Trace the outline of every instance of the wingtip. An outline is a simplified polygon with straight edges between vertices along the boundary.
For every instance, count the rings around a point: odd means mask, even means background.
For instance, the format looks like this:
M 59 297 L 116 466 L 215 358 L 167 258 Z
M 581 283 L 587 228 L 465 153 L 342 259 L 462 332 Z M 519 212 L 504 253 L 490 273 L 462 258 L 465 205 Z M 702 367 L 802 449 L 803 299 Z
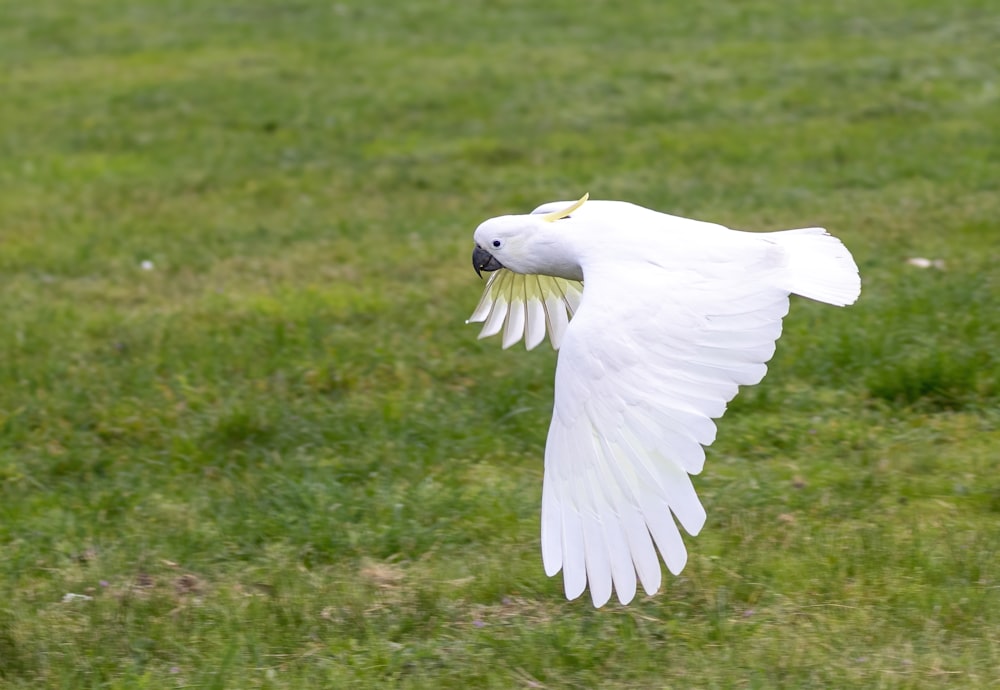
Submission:
M 610 588 L 605 591 L 598 592 L 592 586 L 591 591 L 591 598 L 593 606 L 598 609 L 607 604 L 611 597 L 612 592 Z
M 637 590 L 633 581 L 632 586 L 628 591 L 621 588 L 616 585 L 615 590 L 618 600 L 621 605 L 628 605 L 634 599 Z

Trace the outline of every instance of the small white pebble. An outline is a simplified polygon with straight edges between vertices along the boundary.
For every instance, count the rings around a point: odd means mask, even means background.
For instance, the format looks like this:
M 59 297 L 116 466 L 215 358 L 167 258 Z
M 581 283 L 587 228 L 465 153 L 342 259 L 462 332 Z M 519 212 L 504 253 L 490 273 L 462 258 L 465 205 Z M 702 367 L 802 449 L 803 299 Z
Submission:
M 148 260 L 143 260 L 140 265 L 142 270 L 149 271 L 154 269 L 154 265 L 152 261 Z
M 63 602 L 66 603 L 76 601 L 90 601 L 94 598 L 88 595 L 73 593 L 66 593 L 62 599 Z
M 942 271 L 945 267 L 945 262 L 941 259 L 930 259 L 923 257 L 913 257 L 907 259 L 906 263 L 913 266 L 926 269 L 929 268 L 935 268 Z

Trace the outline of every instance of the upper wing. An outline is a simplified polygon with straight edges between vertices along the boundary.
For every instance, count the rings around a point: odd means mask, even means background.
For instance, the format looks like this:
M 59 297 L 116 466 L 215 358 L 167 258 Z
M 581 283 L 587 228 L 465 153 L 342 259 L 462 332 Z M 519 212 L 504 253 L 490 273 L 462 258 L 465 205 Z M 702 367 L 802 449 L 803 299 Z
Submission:
M 703 447 L 713 443 L 717 429 L 712 419 L 721 416 L 741 385 L 755 384 L 763 378 L 789 304 L 788 291 L 776 286 L 768 273 L 755 273 L 744 264 L 742 271 L 715 271 L 712 276 L 685 271 L 666 271 L 645 263 L 607 282 L 588 276 L 588 291 L 563 341 L 556 372 L 554 412 L 546 446 L 541 538 L 545 571 L 552 576 L 562 569 L 567 598 L 579 597 L 589 581 L 594 606 L 602 606 L 610 597 L 613 585 L 622 604 L 633 599 L 638 578 L 649 595 L 659 589 L 661 574 L 654 543 L 671 573 L 678 574 L 686 563 L 687 554 L 674 518 L 692 535 L 699 533 L 706 516 L 688 475 L 700 473 L 705 457 Z
M 547 329 L 552 347 L 558 350 L 569 322 L 579 305 L 582 295 L 583 283 L 549 276 L 519 274 L 506 269 L 500 269 L 492 273 L 485 287 L 481 300 L 467 322 L 486 322 L 478 338 L 484 338 L 498 333 L 503 329 L 503 348 L 507 348 L 524 338 L 528 351 L 538 345 L 544 339 Z

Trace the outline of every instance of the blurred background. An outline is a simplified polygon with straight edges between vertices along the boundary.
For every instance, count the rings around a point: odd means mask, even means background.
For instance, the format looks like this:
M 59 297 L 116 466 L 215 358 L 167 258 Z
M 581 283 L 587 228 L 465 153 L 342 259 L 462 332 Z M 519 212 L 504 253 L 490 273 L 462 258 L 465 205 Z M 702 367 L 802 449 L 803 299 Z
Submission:
M 985 1 L 631 3 L 413 0 L 407 2 L 39 0 L 0 4 L 0 686 L 15 688 L 597 687 L 616 688 L 992 687 L 1000 681 L 1000 409 L 1000 238 L 999 11 Z M 587 598 L 565 602 L 560 578 L 545 578 L 537 545 L 543 446 L 550 413 L 555 352 L 507 350 L 464 323 L 483 289 L 470 264 L 472 231 L 483 219 L 586 193 L 749 230 L 825 226 L 855 253 L 864 284 L 860 303 L 843 311 L 795 299 L 767 379 L 734 401 L 695 485 L 710 516 L 681 577 L 666 576 L 658 596 L 594 611 Z

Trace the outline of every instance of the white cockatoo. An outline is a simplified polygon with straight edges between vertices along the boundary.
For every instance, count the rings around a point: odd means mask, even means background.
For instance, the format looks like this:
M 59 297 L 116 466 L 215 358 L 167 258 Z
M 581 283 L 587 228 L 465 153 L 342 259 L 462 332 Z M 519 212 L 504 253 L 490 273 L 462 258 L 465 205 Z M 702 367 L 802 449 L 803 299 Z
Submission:
M 553 413 L 545 450 L 541 521 L 541 546 L 545 571 L 550 577 L 562 570 L 566 597 L 576 599 L 589 583 L 593 605 L 604 606 L 614 589 L 622 605 L 633 600 L 638 580 L 650 596 L 660 588 L 661 570 L 654 543 L 671 574 L 683 570 L 688 556 L 675 520 L 691 535 L 697 535 L 707 518 L 689 476 L 702 472 L 706 447 L 716 439 L 716 424 L 740 386 L 757 384 L 764 377 L 793 294 L 841 307 L 855 302 L 861 290 L 858 269 L 845 245 L 820 227 L 756 234 L 669 215 L 620 201 L 588 201 L 586 194 L 579 202 L 548 202 L 529 214 L 500 216 L 483 222 L 475 231 L 474 270 L 493 272 L 470 322 L 485 322 L 480 338 L 501 333 L 504 349 L 523 339 L 530 350 L 548 336 L 558 351 Z

